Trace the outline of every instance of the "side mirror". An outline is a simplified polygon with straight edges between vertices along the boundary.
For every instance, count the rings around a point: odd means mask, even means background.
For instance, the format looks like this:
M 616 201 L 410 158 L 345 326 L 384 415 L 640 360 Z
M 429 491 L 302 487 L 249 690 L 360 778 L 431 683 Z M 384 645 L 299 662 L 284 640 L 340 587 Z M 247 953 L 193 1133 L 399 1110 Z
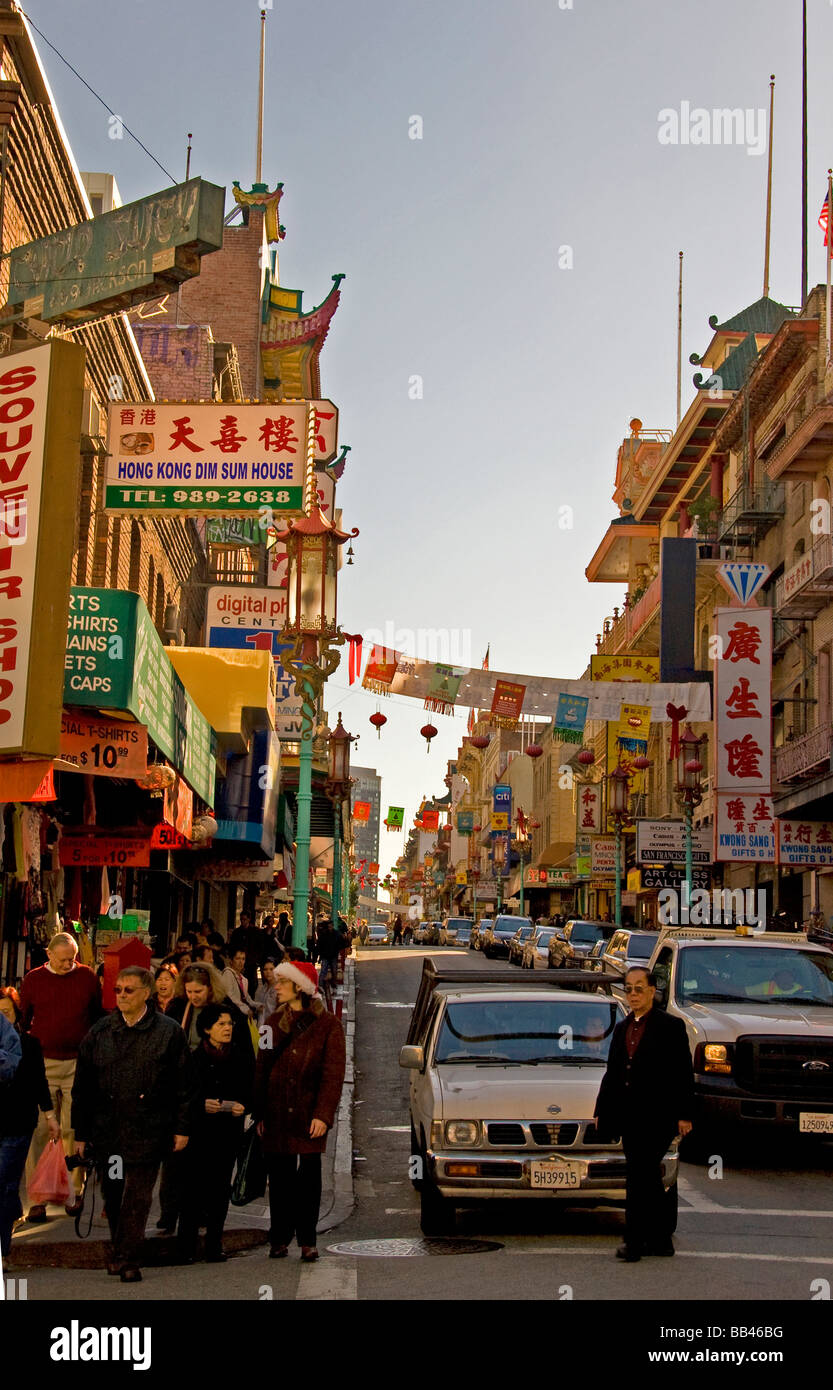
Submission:
M 424 1070 L 425 1060 L 424 1048 L 419 1045 L 406 1045 L 401 1048 L 399 1059 L 399 1064 L 402 1069 L 411 1069 L 420 1071 Z

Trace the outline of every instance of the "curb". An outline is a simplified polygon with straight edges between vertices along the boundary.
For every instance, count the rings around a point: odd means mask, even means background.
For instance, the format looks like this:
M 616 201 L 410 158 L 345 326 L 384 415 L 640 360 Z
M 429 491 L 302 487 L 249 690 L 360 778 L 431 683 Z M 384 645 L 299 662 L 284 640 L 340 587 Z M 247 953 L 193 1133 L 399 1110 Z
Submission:
M 319 1233 L 328 1232 L 344 1222 L 352 1213 L 355 1203 L 353 1180 L 353 1099 L 355 1083 L 354 1059 L 356 1016 L 355 958 L 351 955 L 345 960 L 344 983 L 344 1005 L 342 1019 L 346 1037 L 346 1058 L 345 1081 L 336 1122 L 334 1165 L 334 1199 L 331 1209 L 318 1226 Z

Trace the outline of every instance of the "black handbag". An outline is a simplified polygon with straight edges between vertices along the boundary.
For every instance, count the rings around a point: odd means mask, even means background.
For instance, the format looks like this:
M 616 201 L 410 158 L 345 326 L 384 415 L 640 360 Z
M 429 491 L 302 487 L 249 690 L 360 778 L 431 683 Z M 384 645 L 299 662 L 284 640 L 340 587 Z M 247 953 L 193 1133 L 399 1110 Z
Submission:
M 244 1206 L 265 1196 L 267 1183 L 267 1168 L 256 1126 L 253 1123 L 244 1135 L 237 1163 L 231 1194 L 231 1205 Z

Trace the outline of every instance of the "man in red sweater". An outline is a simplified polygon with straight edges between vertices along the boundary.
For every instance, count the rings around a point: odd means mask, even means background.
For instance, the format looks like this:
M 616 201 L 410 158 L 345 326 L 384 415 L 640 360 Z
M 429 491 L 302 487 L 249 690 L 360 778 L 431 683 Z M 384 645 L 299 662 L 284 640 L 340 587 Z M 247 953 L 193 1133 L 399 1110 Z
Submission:
M 74 1153 L 74 1135 L 71 1127 L 70 1104 L 79 1047 L 82 1039 L 103 1012 L 100 983 L 93 970 L 77 961 L 77 946 L 72 934 L 61 932 L 52 937 L 47 949 L 48 962 L 25 975 L 21 988 L 21 1029 L 37 1038 L 41 1046 L 53 1106 L 59 1117 L 66 1156 Z M 42 1113 L 31 1142 L 26 1171 L 27 1183 L 48 1139 L 48 1128 Z M 79 1209 L 81 1174 L 77 1168 L 72 1175 L 76 1196 L 66 1207 L 67 1214 L 72 1214 Z M 34 1204 L 30 1208 L 26 1221 L 35 1224 L 47 1220 L 45 1205 Z

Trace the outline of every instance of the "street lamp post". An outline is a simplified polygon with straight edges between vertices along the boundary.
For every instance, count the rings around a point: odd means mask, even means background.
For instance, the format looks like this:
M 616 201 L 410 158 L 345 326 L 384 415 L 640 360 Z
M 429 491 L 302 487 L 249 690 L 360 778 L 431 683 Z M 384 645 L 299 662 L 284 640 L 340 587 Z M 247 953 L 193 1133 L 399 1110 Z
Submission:
M 333 801 L 333 862 L 332 895 L 333 921 L 337 921 L 342 905 L 342 806 L 350 784 L 349 771 L 351 735 L 345 730 L 339 712 L 337 725 L 329 739 L 328 753 L 329 763 L 328 767 L 327 790 Z
M 684 732 L 680 737 L 676 763 L 676 778 L 675 793 L 684 815 L 685 831 L 685 864 L 684 907 L 689 908 L 691 900 L 693 871 L 692 823 L 694 807 L 702 801 L 703 794 L 700 777 L 703 767 L 699 752 L 707 743 L 707 735 L 695 736 L 690 724 L 686 724 Z
M 284 632 L 293 648 L 282 657 L 283 663 L 295 676 L 295 690 L 304 703 L 300 746 L 297 803 L 296 857 L 292 936 L 292 945 L 306 949 L 309 894 L 309 859 L 312 789 L 312 744 L 317 705 L 325 682 L 340 663 L 339 647 L 347 639 L 337 624 L 337 549 L 359 531 L 343 532 L 323 515 L 315 502 L 313 458 L 314 437 L 311 432 L 304 516 L 290 521 L 285 531 L 278 534 L 277 541 L 286 545 L 288 560 L 287 617 Z
M 627 771 L 619 765 L 608 775 L 608 813 L 614 817 L 616 838 L 615 857 L 615 924 L 621 927 L 622 865 L 622 823 L 628 816 L 628 797 L 629 777 Z

